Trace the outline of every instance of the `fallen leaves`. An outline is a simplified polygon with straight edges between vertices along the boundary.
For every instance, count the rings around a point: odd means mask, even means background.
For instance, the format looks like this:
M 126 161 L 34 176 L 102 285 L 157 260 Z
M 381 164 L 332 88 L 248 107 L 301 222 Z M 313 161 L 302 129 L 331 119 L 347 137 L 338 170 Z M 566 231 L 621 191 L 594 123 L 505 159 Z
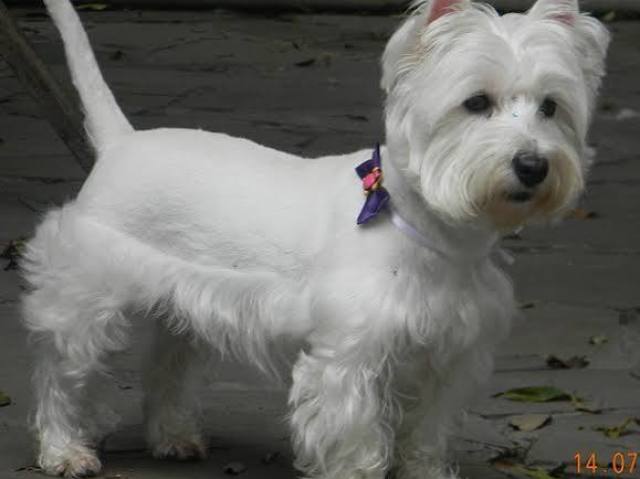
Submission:
M 512 389 L 494 395 L 494 397 L 499 397 L 513 401 L 519 402 L 538 403 L 542 403 L 560 401 L 571 401 L 574 397 L 570 394 L 560 389 L 550 386 L 533 386 L 529 387 L 525 387 Z
M 246 471 L 247 468 L 243 463 L 239 462 L 230 462 L 223 467 L 223 471 L 225 474 L 232 475 L 237 475 L 241 474 Z
M 615 115 L 614 119 L 618 121 L 622 121 L 626 120 L 633 119 L 640 117 L 640 112 L 637 111 L 632 109 L 626 108 L 625 108 L 621 110 Z
M 566 401 L 571 403 L 574 409 L 579 412 L 583 412 L 591 414 L 601 414 L 602 410 L 600 406 L 591 402 L 586 402 L 578 396 L 566 392 L 558 388 L 547 386 L 537 386 L 533 387 L 528 387 L 512 389 L 495 395 L 492 397 L 501 397 L 513 401 L 531 403 L 542 403 Z
M 351 120 L 356 121 L 363 122 L 367 122 L 369 121 L 367 117 L 365 115 L 351 114 L 346 114 L 345 117 Z
M 584 356 L 573 356 L 568 358 L 564 358 L 554 355 L 549 355 L 546 359 L 547 366 L 553 369 L 581 369 L 586 368 L 589 364 L 589 360 Z
M 592 414 L 602 414 L 602 407 L 598 403 L 592 402 L 586 402 L 579 398 L 574 397 L 572 401 L 573 406 L 576 411 L 581 412 Z
M 108 6 L 106 4 L 102 3 L 89 3 L 85 4 L 82 4 L 77 7 L 77 10 L 83 11 L 101 11 L 106 10 Z
M 313 65 L 317 63 L 321 63 L 326 66 L 330 66 L 334 60 L 334 56 L 329 52 L 322 52 L 316 57 L 311 57 L 295 62 L 294 65 L 298 67 L 308 67 Z
M 41 473 L 42 469 L 38 466 L 34 465 L 27 465 L 29 466 L 24 466 L 16 468 L 14 471 L 19 472 Z
M 624 422 L 618 425 L 610 426 L 597 426 L 592 429 L 602 433 L 608 438 L 617 439 L 624 436 L 628 435 L 632 433 L 631 426 L 635 424 L 636 425 L 640 426 L 640 418 L 627 418 Z
M 502 240 L 520 241 L 523 239 L 521 235 L 517 232 L 513 232 L 503 236 Z
M 307 58 L 309 59 L 302 60 L 294 63 L 295 66 L 300 67 L 307 67 L 312 65 L 315 64 L 316 60 L 316 58 Z
M 110 59 L 116 61 L 122 60 L 125 56 L 125 53 L 121 50 L 118 49 L 111 53 L 109 56 Z
M 8 260 L 8 262 L 4 269 L 5 271 L 18 269 L 18 261 L 22 255 L 24 251 L 25 245 L 25 238 L 20 238 L 15 240 L 10 241 L 8 245 L 0 253 L 0 258 Z
M 581 220 L 588 220 L 595 219 L 599 217 L 598 213 L 591 211 L 586 210 L 582 208 L 577 208 L 570 212 L 568 216 L 570 218 Z
M 509 421 L 509 425 L 516 430 L 523 432 L 531 432 L 542 428 L 552 422 L 552 416 L 545 414 L 527 414 L 510 417 Z
M 589 344 L 595 346 L 599 346 L 604 344 L 608 342 L 609 340 L 607 336 L 603 335 L 596 335 L 589 338 Z
M 601 407 L 594 403 L 584 401 L 582 398 L 552 386 L 531 386 L 512 389 L 496 394 L 492 397 L 498 397 L 517 402 L 531 403 L 570 402 L 573 407 L 576 411 L 599 415 L 602 411 Z
M 11 399 L 8 395 L 1 391 L 0 392 L 0 407 L 4 407 L 10 405 L 11 403 Z

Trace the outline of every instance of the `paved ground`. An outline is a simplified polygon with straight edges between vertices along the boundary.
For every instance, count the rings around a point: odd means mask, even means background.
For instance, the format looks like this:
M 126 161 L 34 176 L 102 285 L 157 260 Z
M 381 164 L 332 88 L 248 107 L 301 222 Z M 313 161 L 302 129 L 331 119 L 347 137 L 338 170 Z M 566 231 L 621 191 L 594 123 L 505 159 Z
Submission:
M 470 409 L 466 428 L 454 438 L 455 456 L 465 477 L 480 479 L 505 477 L 505 471 L 523 477 L 545 478 L 541 471 L 555 470 L 556 477 L 571 477 L 575 471 L 574 454 L 598 453 L 599 477 L 615 477 L 603 471 L 616 453 L 640 452 L 640 423 L 626 420 L 640 416 L 640 23 L 612 23 L 615 38 L 610 59 L 610 72 L 592 136 L 599 155 L 580 214 L 555 228 L 529 229 L 505 243 L 518 258 L 512 270 L 525 318 L 500 350 L 495 376 Z M 166 125 L 207 128 L 244 136 L 275 147 L 312 156 L 369 146 L 382 137 L 377 58 L 398 18 L 346 16 L 249 16 L 208 12 L 127 12 L 86 13 L 85 18 L 107 76 L 128 114 L 139 128 Z M 141 435 L 140 390 L 136 367 L 141 354 L 128 353 L 118 359 L 119 368 L 109 390 L 123 417 L 120 430 L 105 443 L 106 478 L 223 478 L 223 465 L 236 460 L 247 465 L 243 478 L 294 478 L 283 416 L 286 394 L 247 369 L 229 363 L 203 390 L 207 430 L 211 437 L 212 459 L 200 464 L 173 464 L 148 460 Z M 78 189 L 84 176 L 5 65 L 0 62 L 0 246 L 29 233 L 46 205 L 61 203 Z M 30 439 L 25 425 L 30 403 L 28 375 L 31 354 L 17 315 L 20 282 L 15 270 L 0 271 L 0 390 L 11 396 L 11 404 L 0 408 L 0 478 L 33 478 Z M 21 24 L 44 58 L 63 76 L 62 55 L 50 25 L 39 11 L 21 10 Z M 551 385 L 580 398 L 600 415 L 581 411 L 570 401 L 530 404 L 491 396 L 514 387 Z M 535 413 L 549 415 L 551 422 L 535 432 L 519 432 L 509 425 L 514 416 Z M 565 370 L 547 365 L 548 354 L 564 360 L 578 356 Z M 281 454 L 267 465 L 265 454 Z M 627 422 L 627 428 L 604 430 Z M 630 477 L 640 477 L 639 465 Z M 627 471 L 632 460 L 626 455 Z

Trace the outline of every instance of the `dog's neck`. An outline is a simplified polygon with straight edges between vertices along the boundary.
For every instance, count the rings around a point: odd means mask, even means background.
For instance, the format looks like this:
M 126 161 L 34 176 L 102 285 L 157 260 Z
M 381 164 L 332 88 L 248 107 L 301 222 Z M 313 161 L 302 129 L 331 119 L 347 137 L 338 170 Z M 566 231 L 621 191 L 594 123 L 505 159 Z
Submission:
M 384 172 L 384 186 L 389 191 L 393 210 L 431 243 L 437 247 L 438 252 L 456 261 L 474 261 L 487 257 L 492 251 L 498 240 L 498 233 L 488 227 L 474 224 L 452 224 L 446 221 L 431 208 L 419 193 L 418 186 L 410 182 L 391 157 L 392 153 L 384 146 L 381 151 L 382 161 L 382 168 Z

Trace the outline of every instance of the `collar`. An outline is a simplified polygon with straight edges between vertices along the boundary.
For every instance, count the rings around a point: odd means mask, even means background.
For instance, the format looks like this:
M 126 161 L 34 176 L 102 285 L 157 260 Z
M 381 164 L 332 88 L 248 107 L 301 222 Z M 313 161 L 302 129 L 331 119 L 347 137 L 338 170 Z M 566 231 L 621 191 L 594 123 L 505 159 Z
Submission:
M 442 256 L 448 256 L 442 249 L 435 245 L 429 236 L 423 234 L 410 223 L 402 217 L 394 207 L 391 204 L 389 208 L 391 222 L 395 227 L 418 244 L 423 247 L 434 251 Z
M 378 142 L 376 145 L 371 158 L 355 168 L 357 174 L 361 179 L 366 198 L 364 205 L 357 219 L 357 224 L 362 225 L 366 224 L 378 215 L 389 203 L 390 196 L 387 190 L 382 186 L 383 178 L 381 164 L 380 146 Z
M 402 216 L 394 207 L 388 192 L 382 185 L 383 181 L 380 146 L 378 142 L 373 151 L 371 158 L 355 168 L 357 174 L 361 180 L 366 197 L 363 207 L 357 219 L 357 224 L 361 226 L 376 218 L 381 212 L 388 211 L 391 223 L 406 236 L 420 246 L 446 258 L 453 258 L 452 254 L 442 249 L 433 238 L 421 232 Z M 494 255 L 503 263 L 509 265 L 514 262 L 514 258 L 496 243 L 491 247 L 486 256 Z

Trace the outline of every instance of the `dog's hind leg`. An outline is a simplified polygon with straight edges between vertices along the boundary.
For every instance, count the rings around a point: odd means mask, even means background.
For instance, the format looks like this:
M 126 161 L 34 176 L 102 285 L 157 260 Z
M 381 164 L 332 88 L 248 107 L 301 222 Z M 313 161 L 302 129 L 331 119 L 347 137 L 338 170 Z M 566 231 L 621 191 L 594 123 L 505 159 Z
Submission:
M 189 332 L 175 333 L 169 330 L 164 322 L 158 321 L 155 325 L 153 349 L 145 365 L 144 375 L 146 431 L 148 445 L 154 457 L 162 459 L 185 460 L 203 459 L 206 455 L 207 448 L 197 423 L 198 418 L 197 385 L 201 368 L 197 367 L 198 363 L 205 361 L 204 352 L 199 349 Z
M 35 290 L 24 298 L 24 313 L 35 343 L 37 356 L 34 380 L 37 402 L 34 420 L 40 447 L 38 462 L 46 473 L 68 477 L 79 477 L 97 474 L 102 467 L 94 449 L 104 430 L 105 420 L 88 413 L 97 410 L 88 390 L 90 382 L 95 373 L 103 369 L 103 361 L 106 353 L 123 347 L 125 340 L 125 319 L 106 296 L 84 290 L 81 284 L 74 285 L 57 283 Z

